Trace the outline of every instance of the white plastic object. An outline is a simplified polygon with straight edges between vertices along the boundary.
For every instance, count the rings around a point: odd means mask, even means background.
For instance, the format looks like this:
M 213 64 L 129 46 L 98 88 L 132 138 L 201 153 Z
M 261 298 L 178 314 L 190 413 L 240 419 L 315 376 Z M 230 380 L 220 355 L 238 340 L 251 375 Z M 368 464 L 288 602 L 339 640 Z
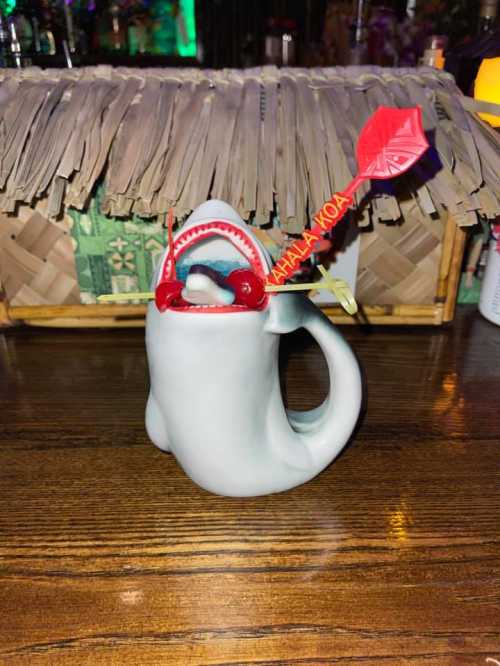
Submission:
M 484 317 L 495 324 L 500 325 L 500 253 L 497 246 L 499 242 L 495 239 L 490 240 L 486 267 L 482 284 L 479 303 L 479 310 Z
M 191 304 L 224 305 L 229 305 L 233 303 L 234 299 L 234 293 L 229 289 L 225 289 L 216 284 L 211 278 L 204 274 L 197 273 L 187 276 L 186 280 L 185 287 L 182 291 L 182 297 Z

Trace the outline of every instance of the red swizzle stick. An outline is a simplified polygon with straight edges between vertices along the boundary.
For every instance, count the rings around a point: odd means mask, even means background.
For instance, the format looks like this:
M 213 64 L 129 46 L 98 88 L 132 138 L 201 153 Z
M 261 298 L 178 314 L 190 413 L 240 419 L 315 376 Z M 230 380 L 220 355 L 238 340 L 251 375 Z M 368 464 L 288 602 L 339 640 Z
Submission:
M 159 283 L 155 291 L 155 302 L 160 312 L 164 311 L 171 306 L 173 302 L 181 298 L 181 294 L 184 284 L 179 280 L 177 280 L 176 271 L 174 251 L 173 231 L 174 217 L 173 209 L 171 208 L 168 214 L 168 255 L 170 262 L 169 278 Z
M 429 146 L 422 127 L 421 109 L 419 107 L 399 109 L 380 106 L 369 119 L 360 133 L 356 151 L 359 172 L 343 192 L 334 194 L 314 217 L 314 226 L 309 230 L 304 231 L 301 239 L 295 241 L 278 261 L 267 278 L 266 285 L 281 285 L 295 273 L 299 265 L 313 254 L 315 244 L 324 233 L 330 230 L 340 221 L 351 204 L 354 192 L 366 179 L 388 179 L 403 174 L 422 156 Z
M 173 229 L 174 219 L 174 215 L 173 208 L 170 208 L 168 214 L 167 222 L 168 236 L 168 255 L 170 262 L 170 276 L 169 276 L 171 280 L 176 280 L 176 270 L 174 252 Z

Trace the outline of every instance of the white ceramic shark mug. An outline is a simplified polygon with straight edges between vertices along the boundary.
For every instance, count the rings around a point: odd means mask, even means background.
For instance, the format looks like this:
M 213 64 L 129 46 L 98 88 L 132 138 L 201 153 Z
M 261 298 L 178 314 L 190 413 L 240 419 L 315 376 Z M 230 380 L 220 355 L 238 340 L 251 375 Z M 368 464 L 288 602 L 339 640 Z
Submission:
M 186 473 L 200 486 L 214 493 L 231 496 L 254 496 L 287 490 L 310 480 L 325 468 L 339 453 L 348 441 L 359 415 L 362 394 L 360 371 L 353 352 L 331 323 L 307 297 L 291 293 L 267 295 L 260 309 L 251 309 L 237 305 L 185 305 L 160 312 L 154 301 L 149 304 L 146 325 L 146 339 L 151 385 L 146 412 L 146 427 L 151 440 L 161 449 L 172 452 Z M 247 267 L 263 277 L 271 271 L 271 257 L 231 206 L 213 199 L 195 210 L 174 239 L 175 264 L 179 277 L 194 264 L 205 264 L 224 268 Z M 330 392 L 322 405 L 310 411 L 300 412 L 286 410 L 283 404 L 278 371 L 278 355 L 280 335 L 304 327 L 316 339 L 326 358 L 330 379 Z M 166 251 L 159 266 L 154 287 L 161 281 L 170 260 Z

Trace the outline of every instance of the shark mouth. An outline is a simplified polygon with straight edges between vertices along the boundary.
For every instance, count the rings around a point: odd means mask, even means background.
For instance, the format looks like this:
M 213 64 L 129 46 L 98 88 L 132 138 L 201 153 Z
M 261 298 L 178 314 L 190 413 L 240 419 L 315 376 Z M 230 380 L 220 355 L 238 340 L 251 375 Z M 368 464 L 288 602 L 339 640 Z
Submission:
M 168 309 L 181 312 L 202 313 L 240 312 L 263 309 L 267 305 L 268 297 L 264 291 L 265 276 L 269 271 L 265 253 L 255 240 L 252 234 L 240 226 L 227 221 L 217 220 L 190 226 L 177 234 L 173 243 L 173 253 L 170 249 L 166 254 L 155 294 L 157 307 L 162 311 Z

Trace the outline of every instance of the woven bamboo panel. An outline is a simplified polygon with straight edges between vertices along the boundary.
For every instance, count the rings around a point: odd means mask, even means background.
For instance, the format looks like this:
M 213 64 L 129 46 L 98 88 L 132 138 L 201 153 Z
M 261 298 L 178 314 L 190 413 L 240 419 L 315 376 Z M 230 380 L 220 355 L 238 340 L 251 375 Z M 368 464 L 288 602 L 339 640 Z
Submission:
M 435 302 L 441 257 L 444 225 L 443 219 L 432 219 L 422 214 L 418 205 L 412 200 L 400 202 L 405 216 L 396 224 L 374 221 L 372 227 L 361 231 L 360 255 L 356 293 L 359 302 L 366 305 L 422 304 Z M 49 221 L 45 216 L 45 202 L 40 202 L 35 210 L 22 205 L 17 216 L 0 215 L 3 232 L 0 236 L 0 277 L 10 306 L 78 304 L 82 301 L 75 264 L 74 245 L 65 216 L 60 222 Z
M 0 214 L 0 278 L 7 300 L 11 306 L 32 305 L 70 304 L 80 303 L 80 291 L 77 279 L 73 243 L 64 219 L 58 222 L 53 222 L 46 218 L 46 201 L 42 201 L 33 209 L 27 206 L 20 206 L 16 216 Z
M 442 220 L 433 220 L 421 213 L 417 204 L 412 201 L 401 202 L 404 216 L 400 222 L 391 224 L 374 221 L 372 230 L 361 232 L 360 253 L 356 292 L 357 301 L 367 305 L 404 304 L 418 304 L 431 303 L 435 301 L 442 251 L 442 243 L 444 228 Z

